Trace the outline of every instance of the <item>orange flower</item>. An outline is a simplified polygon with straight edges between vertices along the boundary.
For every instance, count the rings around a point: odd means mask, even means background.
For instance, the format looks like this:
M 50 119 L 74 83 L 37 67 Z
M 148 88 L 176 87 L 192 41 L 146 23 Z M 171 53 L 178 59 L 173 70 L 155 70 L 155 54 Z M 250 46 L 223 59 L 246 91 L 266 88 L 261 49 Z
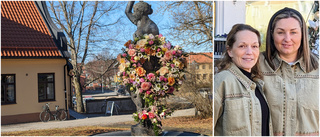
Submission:
M 173 77 L 169 77 L 168 80 L 168 85 L 172 86 L 173 85 L 175 84 L 175 79 Z
M 151 48 L 149 47 L 147 48 L 145 48 L 145 53 L 149 55 L 151 54 Z
M 133 40 L 130 40 L 128 41 L 123 45 L 128 48 L 132 41 Z
M 136 73 L 139 74 L 137 75 L 141 77 L 145 75 L 146 71 L 141 67 L 137 67 L 139 68 L 136 68 Z
M 135 78 L 135 74 L 130 74 L 129 76 L 131 80 L 135 80 L 136 76 Z

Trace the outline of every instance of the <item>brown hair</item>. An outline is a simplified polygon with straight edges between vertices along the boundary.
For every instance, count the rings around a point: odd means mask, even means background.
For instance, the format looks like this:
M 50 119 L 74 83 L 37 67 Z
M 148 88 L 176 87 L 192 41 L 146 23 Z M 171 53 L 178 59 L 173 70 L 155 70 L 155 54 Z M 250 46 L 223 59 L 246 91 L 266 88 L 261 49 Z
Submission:
M 236 34 L 240 31 L 247 30 L 252 32 L 256 34 L 258 38 L 259 47 L 261 46 L 261 42 L 260 35 L 259 31 L 255 29 L 249 25 L 243 24 L 235 24 L 230 31 L 227 36 L 226 43 L 226 49 L 228 49 L 224 52 L 224 56 L 221 60 L 221 62 L 218 66 L 219 72 L 223 70 L 225 70 L 229 68 L 232 61 L 232 59 L 227 52 L 229 50 L 233 48 L 233 44 L 235 43 L 236 39 Z M 251 73 L 254 74 L 254 77 L 259 78 L 263 77 L 262 76 L 260 73 L 260 69 L 258 64 L 259 62 L 259 58 L 256 63 L 251 70 Z
M 294 9 L 289 8 L 285 8 L 280 10 L 273 15 L 270 20 L 269 23 L 267 31 L 266 42 L 266 50 L 264 54 L 268 63 L 271 68 L 275 69 L 275 67 L 272 61 L 275 57 L 275 52 L 276 54 L 277 50 L 274 44 L 274 40 L 272 36 L 272 34 L 274 30 L 276 24 L 279 20 L 287 18 L 292 18 L 296 19 L 299 23 L 301 28 L 302 35 L 301 44 L 298 50 L 297 59 L 298 57 L 298 59 L 302 57 L 306 67 L 306 71 L 307 73 L 318 68 L 318 63 L 317 59 L 309 49 L 308 36 L 307 32 L 306 25 L 302 16 L 299 12 Z

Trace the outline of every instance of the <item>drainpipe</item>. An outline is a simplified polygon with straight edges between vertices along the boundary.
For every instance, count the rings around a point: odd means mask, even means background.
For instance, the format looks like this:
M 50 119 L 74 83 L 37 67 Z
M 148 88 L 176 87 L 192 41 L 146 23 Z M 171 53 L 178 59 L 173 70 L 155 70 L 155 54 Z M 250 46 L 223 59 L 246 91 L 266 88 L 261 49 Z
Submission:
M 65 100 L 65 108 L 67 111 L 68 113 L 67 101 L 67 97 L 66 84 L 66 68 L 68 64 L 67 60 L 66 58 L 66 63 L 63 68 L 64 72 L 63 70 L 64 74 L 63 73 L 64 78 L 64 86 Z

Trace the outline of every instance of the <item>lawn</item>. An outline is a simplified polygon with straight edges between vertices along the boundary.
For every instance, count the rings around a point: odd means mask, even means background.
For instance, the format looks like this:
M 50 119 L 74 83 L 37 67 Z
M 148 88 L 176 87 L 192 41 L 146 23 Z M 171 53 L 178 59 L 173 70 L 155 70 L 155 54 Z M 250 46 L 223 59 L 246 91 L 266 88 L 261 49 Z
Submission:
M 92 126 L 78 127 L 59 129 L 34 130 L 27 131 L 11 132 L 7 132 L 1 133 L 1 136 L 87 136 L 102 133 L 115 131 L 126 130 L 130 130 L 131 125 L 137 124 L 133 121 L 130 122 L 118 123 L 111 126 Z M 174 131 L 185 131 L 197 133 L 205 135 L 212 136 L 213 129 L 212 118 L 202 119 L 197 118 L 190 116 L 186 116 L 188 117 L 173 117 L 166 119 L 163 120 L 163 129 L 167 131 L 169 130 Z

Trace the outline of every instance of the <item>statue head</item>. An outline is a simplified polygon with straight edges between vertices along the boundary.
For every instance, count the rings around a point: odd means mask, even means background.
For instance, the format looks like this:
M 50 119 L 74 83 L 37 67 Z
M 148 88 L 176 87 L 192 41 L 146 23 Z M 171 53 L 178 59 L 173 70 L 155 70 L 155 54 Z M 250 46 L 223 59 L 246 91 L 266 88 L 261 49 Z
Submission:
M 140 2 L 134 5 L 133 8 L 134 13 L 133 14 L 135 17 L 140 18 L 143 16 L 145 16 L 149 15 L 153 13 L 153 11 L 151 7 L 152 6 L 147 3 L 142 1 L 140 1 Z

